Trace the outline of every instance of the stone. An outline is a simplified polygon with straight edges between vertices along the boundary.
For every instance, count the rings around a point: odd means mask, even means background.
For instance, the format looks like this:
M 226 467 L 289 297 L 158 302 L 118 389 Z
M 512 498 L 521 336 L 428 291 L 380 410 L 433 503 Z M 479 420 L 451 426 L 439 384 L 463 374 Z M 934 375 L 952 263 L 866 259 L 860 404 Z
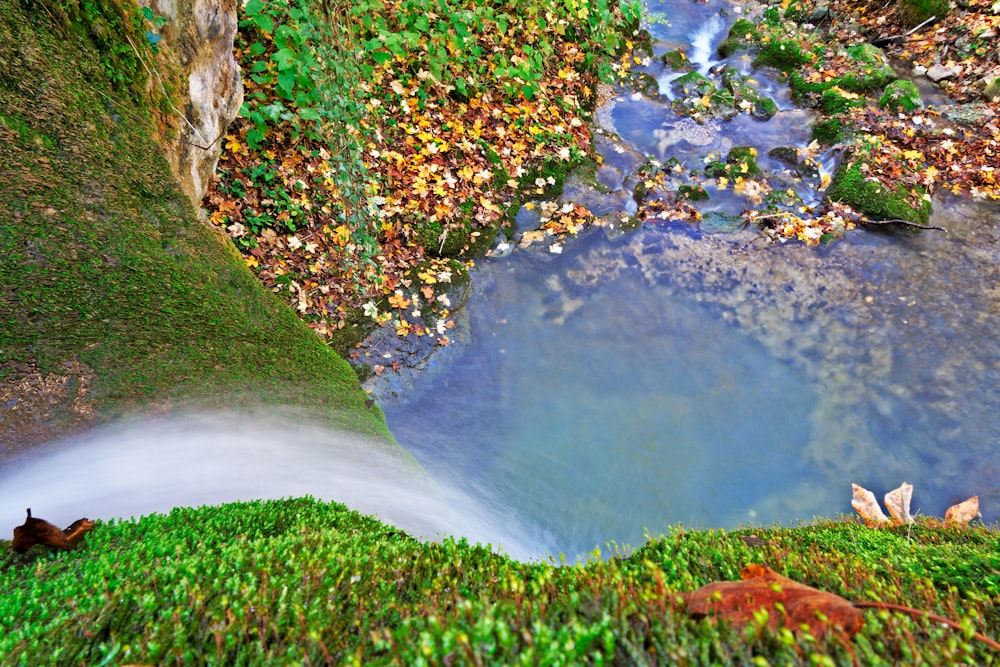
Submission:
M 207 193 L 210 181 L 221 153 L 222 139 L 228 127 L 238 114 L 243 102 L 243 85 L 239 66 L 233 54 L 233 43 L 237 28 L 237 0 L 140 0 L 140 4 L 166 19 L 161 31 L 157 69 L 178 83 L 171 99 L 174 115 L 164 115 L 161 121 L 168 126 L 164 140 L 167 159 L 172 171 L 196 210 L 200 210 L 201 201 Z M 154 88 L 162 84 L 155 75 L 149 83 Z
M 984 99 L 990 102 L 1000 99 L 1000 77 L 994 77 L 983 79 L 984 87 L 982 93 Z
M 935 82 L 939 82 L 943 80 L 960 76 L 962 72 L 962 68 L 959 66 L 945 66 L 938 63 L 933 65 L 927 70 L 926 75 L 927 78 Z

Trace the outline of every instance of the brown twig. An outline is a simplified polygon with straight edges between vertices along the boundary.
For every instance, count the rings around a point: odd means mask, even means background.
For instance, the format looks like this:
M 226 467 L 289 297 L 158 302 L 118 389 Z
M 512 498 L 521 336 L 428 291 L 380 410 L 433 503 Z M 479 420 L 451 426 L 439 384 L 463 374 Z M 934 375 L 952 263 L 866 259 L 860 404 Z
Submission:
M 923 616 L 933 621 L 941 623 L 959 631 L 963 630 L 962 626 L 956 622 L 932 612 L 913 608 L 902 605 L 890 603 L 871 601 L 857 601 L 852 603 L 855 607 L 862 608 L 869 608 L 900 612 L 905 613 L 913 617 Z M 979 632 L 974 632 L 972 636 L 976 639 L 985 644 L 995 651 L 1000 651 L 1000 643 L 987 637 Z
M 930 225 L 925 225 L 901 219 L 873 220 L 861 219 L 856 222 L 867 225 L 870 224 L 876 225 L 891 224 L 899 224 L 925 230 L 937 230 L 947 232 L 946 228 L 940 226 Z

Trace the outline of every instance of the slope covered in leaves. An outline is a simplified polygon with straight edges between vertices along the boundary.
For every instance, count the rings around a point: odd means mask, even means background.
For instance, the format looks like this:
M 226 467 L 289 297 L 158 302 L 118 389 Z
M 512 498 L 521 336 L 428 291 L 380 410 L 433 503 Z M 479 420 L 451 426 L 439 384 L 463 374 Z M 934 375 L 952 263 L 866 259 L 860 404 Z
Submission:
M 418 280 L 416 268 L 428 275 L 446 276 L 462 268 L 454 262 L 427 263 L 434 257 L 466 258 L 490 246 L 511 205 L 523 190 L 545 192 L 558 183 L 569 166 L 590 155 L 588 122 L 601 56 L 629 47 L 621 35 L 638 26 L 638 6 L 598 3 L 476 3 L 459 0 L 378 0 L 336 7 L 324 14 L 290 1 L 246 4 L 236 51 L 249 78 L 245 116 L 232 127 L 207 206 L 212 222 L 226 229 L 264 284 L 283 295 L 321 336 L 334 337 L 365 304 L 365 318 L 380 322 L 392 319 L 398 328 L 421 335 L 433 333 L 446 345 L 447 336 L 408 324 L 401 312 L 427 301 L 446 322 L 448 306 L 436 300 L 434 281 Z
M 168 515 L 115 524 L 98 522 L 79 551 L 47 553 L 42 546 L 20 556 L 0 542 L 0 617 L 6 630 L 0 640 L 0 664 L 269 664 L 294 660 L 314 664 L 458 665 L 473 664 L 852 664 L 889 665 L 994 664 L 998 656 L 972 634 L 996 635 L 1000 627 L 1000 544 L 997 533 L 981 527 L 961 530 L 920 527 L 875 530 L 847 521 L 800 528 L 689 532 L 679 529 L 633 553 L 582 564 L 520 563 L 464 542 L 421 543 L 386 525 L 337 505 L 301 499 L 174 510 Z M 731 624 L 689 614 L 683 599 L 695 606 L 696 590 L 712 582 L 739 580 L 741 567 L 759 563 L 794 581 L 853 601 L 882 601 L 936 614 L 959 624 L 958 630 L 925 618 L 883 609 L 863 608 L 863 625 L 850 640 L 835 632 L 821 636 L 772 622 L 766 612 Z

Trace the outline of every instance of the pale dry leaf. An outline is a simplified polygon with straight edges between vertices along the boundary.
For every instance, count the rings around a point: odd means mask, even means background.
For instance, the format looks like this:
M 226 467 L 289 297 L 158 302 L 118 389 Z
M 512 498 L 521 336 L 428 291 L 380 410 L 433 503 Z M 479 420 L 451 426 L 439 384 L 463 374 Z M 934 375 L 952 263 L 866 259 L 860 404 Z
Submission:
M 886 494 L 884 498 L 884 503 L 893 521 L 897 525 L 912 524 L 914 520 L 910 513 L 910 506 L 913 489 L 912 485 L 904 482 L 896 489 Z
M 885 515 L 872 492 L 856 484 L 852 484 L 852 506 L 865 522 L 868 526 L 872 527 L 884 525 L 890 522 L 890 519 Z
M 962 502 L 948 508 L 945 514 L 945 519 L 946 523 L 952 523 L 966 525 L 980 514 L 978 496 L 974 496 Z

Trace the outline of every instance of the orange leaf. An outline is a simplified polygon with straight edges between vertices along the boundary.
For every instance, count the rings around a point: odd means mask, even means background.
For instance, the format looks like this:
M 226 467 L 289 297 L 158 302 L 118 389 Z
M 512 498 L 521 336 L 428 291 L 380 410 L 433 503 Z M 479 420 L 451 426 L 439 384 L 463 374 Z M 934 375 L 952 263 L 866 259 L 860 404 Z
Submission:
M 829 632 L 843 633 L 850 636 L 858 632 L 864 625 L 863 613 L 849 601 L 837 595 L 804 585 L 783 576 L 764 566 L 753 564 L 742 569 L 740 582 L 714 582 L 691 592 L 682 594 L 688 613 L 699 618 L 707 616 L 726 619 L 734 623 L 751 623 L 762 610 L 767 612 L 767 625 L 773 632 L 783 627 L 798 633 L 805 627 L 815 636 L 821 636 Z

